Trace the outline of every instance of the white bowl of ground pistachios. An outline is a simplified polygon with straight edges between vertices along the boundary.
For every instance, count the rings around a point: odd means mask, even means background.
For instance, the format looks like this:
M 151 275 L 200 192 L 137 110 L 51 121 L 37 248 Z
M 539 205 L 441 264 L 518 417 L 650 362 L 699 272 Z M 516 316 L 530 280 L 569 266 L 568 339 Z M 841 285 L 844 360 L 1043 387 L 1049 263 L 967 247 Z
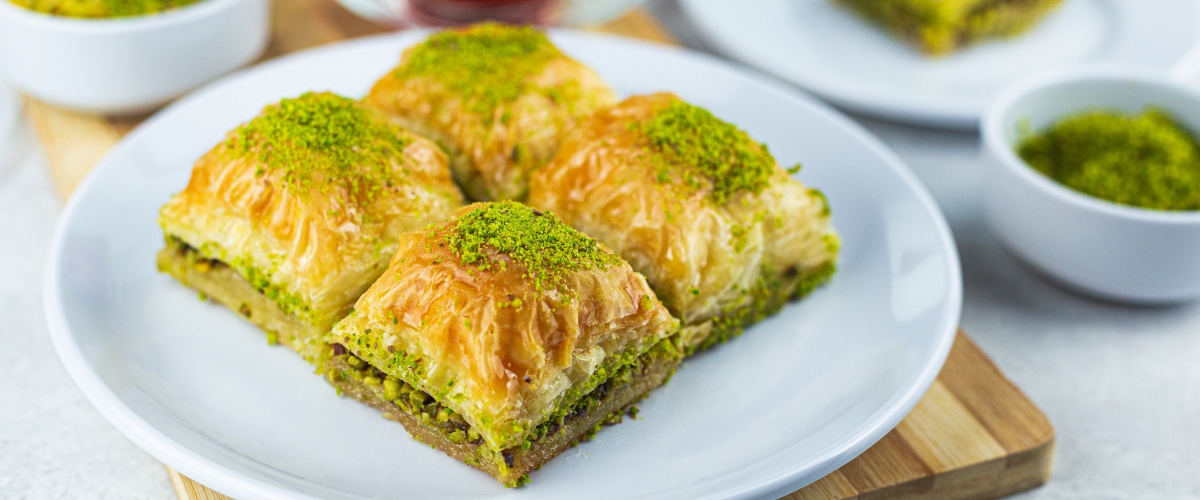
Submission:
M 987 154 L 985 202 L 988 222 L 999 239 L 1013 254 L 1049 278 L 1086 294 L 1120 302 L 1154 304 L 1200 299 L 1200 148 L 1196 142 L 1200 124 L 1200 94 L 1147 69 L 1095 68 L 1055 72 L 1020 82 L 1003 93 L 985 114 L 981 129 Z
M 255 60 L 262 54 L 269 37 L 269 0 L 166 0 L 158 2 L 55 2 L 20 0 L 0 0 L 0 74 L 12 87 L 28 95 L 59 106 L 87 112 L 124 114 L 148 111 L 204 83 Z M 148 5 L 155 10 L 131 11 L 129 5 Z

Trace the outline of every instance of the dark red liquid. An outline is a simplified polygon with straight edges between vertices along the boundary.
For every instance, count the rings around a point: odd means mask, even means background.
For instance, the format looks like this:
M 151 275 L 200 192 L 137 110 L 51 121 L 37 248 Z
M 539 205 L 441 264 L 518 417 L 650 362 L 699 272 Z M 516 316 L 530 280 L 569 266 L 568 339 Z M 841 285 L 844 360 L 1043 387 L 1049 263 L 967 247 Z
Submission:
M 417 24 L 425 26 L 440 26 L 464 24 L 488 20 L 492 20 L 515 24 L 549 24 L 553 19 L 555 0 L 409 0 L 409 17 Z

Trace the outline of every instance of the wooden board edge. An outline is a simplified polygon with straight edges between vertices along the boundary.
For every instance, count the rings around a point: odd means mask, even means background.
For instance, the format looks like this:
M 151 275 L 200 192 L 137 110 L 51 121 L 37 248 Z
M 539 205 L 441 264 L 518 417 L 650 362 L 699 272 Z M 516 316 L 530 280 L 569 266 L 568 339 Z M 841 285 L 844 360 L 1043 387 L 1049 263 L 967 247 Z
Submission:
M 975 342 L 960 329 L 949 357 L 938 378 L 954 393 L 960 396 L 960 401 L 1005 448 L 1009 454 L 1019 453 L 1039 446 L 1054 437 L 1054 428 L 1048 417 L 1024 393 L 979 347 Z M 980 383 L 984 379 L 988 379 L 989 383 Z
M 177 497 L 181 500 L 233 500 L 232 498 L 215 491 L 185 476 L 168 466 L 164 465 Z
M 987 498 L 996 498 L 1036 488 L 1046 484 L 1053 475 L 1056 438 L 1052 433 L 1043 444 L 1025 452 L 1008 457 L 1005 472 L 1001 476 L 996 492 L 996 496 Z
M 1041 445 L 1021 453 L 945 472 L 937 476 L 922 478 L 851 496 L 839 497 L 844 499 L 873 500 L 877 499 L 900 500 L 992 500 L 1039 487 L 1047 483 L 1052 474 L 1055 443 L 1053 437 Z

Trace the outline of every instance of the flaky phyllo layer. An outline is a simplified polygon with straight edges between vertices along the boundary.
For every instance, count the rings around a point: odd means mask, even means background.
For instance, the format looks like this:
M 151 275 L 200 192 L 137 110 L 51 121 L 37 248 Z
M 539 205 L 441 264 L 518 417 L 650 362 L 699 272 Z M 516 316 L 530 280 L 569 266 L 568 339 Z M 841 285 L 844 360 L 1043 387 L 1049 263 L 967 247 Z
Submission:
M 414 136 L 358 102 L 328 93 L 309 94 L 268 106 L 259 116 L 233 131 L 195 164 L 189 184 L 162 207 L 159 221 L 167 238 L 193 249 L 201 258 L 226 264 L 261 293 L 274 301 L 283 311 L 324 332 L 350 309 L 354 301 L 383 271 L 396 246 L 399 234 L 447 218 L 463 201 L 450 178 L 446 156 L 430 141 Z
M 513 202 L 471 205 L 458 211 L 452 220 L 401 236 L 389 269 L 357 302 L 353 313 L 337 324 L 326 340 L 341 345 L 376 368 L 425 392 L 466 420 L 492 449 L 499 451 L 523 443 L 540 423 L 607 380 L 611 370 L 627 365 L 677 330 L 678 324 L 654 296 L 642 276 L 594 240 L 562 224 L 556 217 Z
M 763 146 L 736 127 L 670 94 L 635 96 L 590 116 L 573 132 L 553 161 L 532 175 L 529 205 L 551 212 L 620 254 L 637 271 L 642 273 L 671 313 L 685 324 L 684 343 L 690 351 L 717 343 L 741 332 L 741 328 L 778 311 L 787 300 L 801 297 L 827 281 L 833 274 L 840 242 L 830 223 L 830 210 L 825 196 L 792 177 Z

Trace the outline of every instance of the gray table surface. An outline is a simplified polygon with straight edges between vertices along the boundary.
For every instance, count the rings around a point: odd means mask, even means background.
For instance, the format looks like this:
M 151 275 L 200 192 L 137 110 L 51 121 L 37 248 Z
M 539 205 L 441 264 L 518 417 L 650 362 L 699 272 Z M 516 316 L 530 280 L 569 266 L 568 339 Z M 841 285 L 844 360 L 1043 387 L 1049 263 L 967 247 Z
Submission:
M 962 258 L 965 284 L 963 327 L 1050 418 L 1057 430 L 1058 444 L 1054 478 L 1045 486 L 1021 496 L 1030 498 L 1200 498 L 1200 308 L 1195 304 L 1159 308 L 1130 307 L 1094 301 L 1062 290 L 1036 277 L 1001 248 L 981 220 L 980 148 L 977 136 L 910 127 L 854 116 L 905 159 L 937 199 L 952 226 Z M 60 203 L 29 123 L 20 123 L 10 138 L 0 137 L 0 498 L 170 498 L 174 495 L 162 466 L 109 425 L 75 387 L 55 355 L 42 314 L 41 277 Z M 704 51 L 707 47 L 670 2 L 652 3 L 652 10 L 688 45 Z

